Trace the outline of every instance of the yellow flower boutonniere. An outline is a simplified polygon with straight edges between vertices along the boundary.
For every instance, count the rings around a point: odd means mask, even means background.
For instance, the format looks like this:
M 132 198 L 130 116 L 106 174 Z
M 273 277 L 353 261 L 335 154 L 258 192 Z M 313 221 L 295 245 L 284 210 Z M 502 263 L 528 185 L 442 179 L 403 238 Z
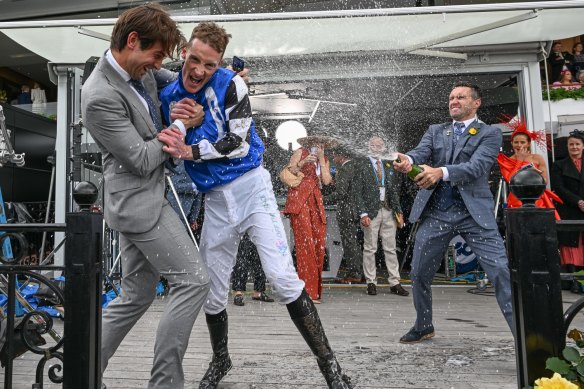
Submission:
M 468 130 L 469 135 L 473 136 L 477 134 L 478 133 L 478 129 L 473 127 Z
M 387 161 L 385 165 L 387 168 L 391 168 L 391 164 L 388 162 Z

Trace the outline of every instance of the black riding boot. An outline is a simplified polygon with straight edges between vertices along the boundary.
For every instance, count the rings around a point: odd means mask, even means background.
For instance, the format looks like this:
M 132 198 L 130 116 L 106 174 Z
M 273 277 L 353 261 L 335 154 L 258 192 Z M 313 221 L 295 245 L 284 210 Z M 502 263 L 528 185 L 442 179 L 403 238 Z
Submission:
M 328 341 L 315 307 L 312 301 L 304 289 L 303 292 L 297 300 L 287 305 L 289 313 L 294 323 L 310 348 L 316 357 L 318 365 L 330 389 L 352 389 L 353 387 L 349 377 L 345 375 L 336 359 Z
M 202 379 L 200 383 L 199 389 L 214 389 L 231 368 L 232 364 L 228 351 L 228 319 L 226 309 L 217 315 L 212 315 L 206 314 L 206 319 L 213 351 L 213 357 L 208 369 Z

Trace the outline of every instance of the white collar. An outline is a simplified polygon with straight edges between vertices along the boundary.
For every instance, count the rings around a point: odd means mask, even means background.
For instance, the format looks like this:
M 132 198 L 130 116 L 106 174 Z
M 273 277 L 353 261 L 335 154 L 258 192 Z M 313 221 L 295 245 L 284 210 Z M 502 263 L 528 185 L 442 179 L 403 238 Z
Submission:
M 123 69 L 116 60 L 111 52 L 112 51 L 108 49 L 105 55 L 106 58 L 110 64 L 120 75 L 124 80 L 126 82 L 130 81 L 131 78 L 128 72 Z
M 461 123 L 464 123 L 464 127 L 465 129 L 468 128 L 469 125 L 475 121 L 478 121 L 477 116 L 474 116 L 476 117 L 464 121 Z M 461 121 L 457 121 L 453 120 L 452 124 L 454 128 L 454 124 Z

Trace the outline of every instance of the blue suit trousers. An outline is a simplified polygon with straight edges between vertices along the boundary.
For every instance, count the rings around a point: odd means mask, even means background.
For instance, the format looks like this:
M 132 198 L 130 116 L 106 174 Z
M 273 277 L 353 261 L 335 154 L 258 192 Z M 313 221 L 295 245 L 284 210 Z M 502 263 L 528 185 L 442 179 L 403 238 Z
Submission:
M 413 298 L 417 316 L 414 328 L 419 331 L 426 329 L 432 324 L 432 294 L 431 283 L 444 258 L 444 254 L 450 241 L 455 235 L 460 234 L 471 248 L 495 289 L 496 298 L 502 312 L 510 328 L 512 329 L 512 311 L 510 273 L 503 241 L 497 229 L 485 229 L 476 223 L 462 202 L 457 202 L 445 212 L 429 205 L 421 219 L 415 240 L 411 276 L 413 292 Z

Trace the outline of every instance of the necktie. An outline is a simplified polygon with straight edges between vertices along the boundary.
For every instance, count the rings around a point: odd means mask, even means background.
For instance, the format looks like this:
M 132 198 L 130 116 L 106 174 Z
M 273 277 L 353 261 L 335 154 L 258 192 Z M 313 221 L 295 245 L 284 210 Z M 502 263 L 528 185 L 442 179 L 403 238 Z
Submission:
M 150 96 L 147 92 L 141 80 L 130 79 L 129 83 L 133 86 L 138 93 L 146 102 L 148 106 L 150 116 L 154 124 L 157 131 L 158 132 L 162 131 L 163 127 L 160 116 L 158 114 L 158 109 Z M 177 174 L 175 167 L 176 166 L 171 157 L 165 161 L 165 167 L 173 173 Z
M 454 125 L 454 132 L 453 143 L 455 147 L 461 135 L 463 134 L 465 127 L 464 123 L 460 122 L 455 122 Z
M 381 162 L 378 158 L 376 161 L 376 170 L 377 174 L 378 182 L 381 183 L 383 176 Z
M 150 96 L 145 89 L 144 85 L 143 85 L 142 81 L 138 80 L 130 79 L 129 83 L 131 84 L 138 93 L 146 102 L 148 106 L 150 116 L 154 124 L 157 131 L 160 132 L 163 128 L 163 126 L 159 115 L 158 109 Z

